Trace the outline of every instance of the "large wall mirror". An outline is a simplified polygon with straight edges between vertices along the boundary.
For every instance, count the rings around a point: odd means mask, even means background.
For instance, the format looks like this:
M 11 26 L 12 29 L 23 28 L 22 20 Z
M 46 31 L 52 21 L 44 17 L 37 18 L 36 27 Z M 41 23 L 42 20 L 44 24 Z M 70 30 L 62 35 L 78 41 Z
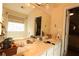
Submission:
M 41 22 L 42 18 L 43 17 L 39 16 L 35 18 L 35 36 L 41 36 Z

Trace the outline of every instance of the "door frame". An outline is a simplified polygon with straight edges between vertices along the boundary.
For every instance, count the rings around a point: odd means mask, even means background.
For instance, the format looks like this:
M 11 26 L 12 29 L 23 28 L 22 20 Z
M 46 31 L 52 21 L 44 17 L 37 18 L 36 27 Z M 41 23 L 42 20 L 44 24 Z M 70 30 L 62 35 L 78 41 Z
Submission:
M 79 6 L 73 6 L 73 7 L 69 7 L 69 8 L 65 9 L 65 30 L 64 31 L 65 31 L 65 34 L 64 34 L 64 52 L 63 55 L 66 55 L 67 54 L 67 48 L 68 48 L 68 39 L 69 39 L 69 24 L 70 24 L 70 20 L 69 19 L 70 16 L 69 15 L 70 12 L 69 12 L 69 9 L 72 9 L 77 7 L 79 7 Z M 67 41 L 66 40 L 67 40 Z M 66 42 L 65 41 L 66 41 Z
M 65 22 L 65 31 L 64 44 L 64 55 L 68 54 L 67 53 L 68 43 L 69 31 L 69 22 L 70 24 L 69 15 L 69 11 L 68 10 L 70 9 L 66 9 L 66 13 L 65 17 L 66 15 Z

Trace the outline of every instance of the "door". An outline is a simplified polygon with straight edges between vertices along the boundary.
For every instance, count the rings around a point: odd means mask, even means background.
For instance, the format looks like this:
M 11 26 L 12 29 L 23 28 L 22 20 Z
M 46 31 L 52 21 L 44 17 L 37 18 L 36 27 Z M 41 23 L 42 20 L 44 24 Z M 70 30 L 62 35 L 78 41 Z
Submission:
M 54 49 L 54 56 L 61 56 L 61 42 L 60 41 L 53 47 Z
M 47 50 L 47 56 L 53 56 L 54 54 L 54 46 L 53 46 Z

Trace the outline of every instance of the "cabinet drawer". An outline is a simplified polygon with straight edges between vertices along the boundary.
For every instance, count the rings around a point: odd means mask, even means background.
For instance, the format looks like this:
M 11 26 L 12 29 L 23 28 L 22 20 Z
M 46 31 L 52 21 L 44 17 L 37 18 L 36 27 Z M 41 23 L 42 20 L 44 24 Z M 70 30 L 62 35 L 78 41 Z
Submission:
M 12 48 L 6 49 L 5 48 L 4 53 L 8 56 L 9 56 L 13 55 L 17 53 L 17 47 Z

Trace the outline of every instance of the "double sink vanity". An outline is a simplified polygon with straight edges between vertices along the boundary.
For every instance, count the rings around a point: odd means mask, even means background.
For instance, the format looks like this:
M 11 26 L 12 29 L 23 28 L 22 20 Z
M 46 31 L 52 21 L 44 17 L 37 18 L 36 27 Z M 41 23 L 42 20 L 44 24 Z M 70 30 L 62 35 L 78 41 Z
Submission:
M 61 54 L 61 40 L 57 38 L 50 38 L 52 39 L 47 39 L 40 41 L 41 40 L 36 40 L 31 44 L 24 44 L 26 45 L 22 47 L 18 47 L 16 56 L 60 56 Z M 21 40 L 21 42 L 22 42 L 22 41 Z

